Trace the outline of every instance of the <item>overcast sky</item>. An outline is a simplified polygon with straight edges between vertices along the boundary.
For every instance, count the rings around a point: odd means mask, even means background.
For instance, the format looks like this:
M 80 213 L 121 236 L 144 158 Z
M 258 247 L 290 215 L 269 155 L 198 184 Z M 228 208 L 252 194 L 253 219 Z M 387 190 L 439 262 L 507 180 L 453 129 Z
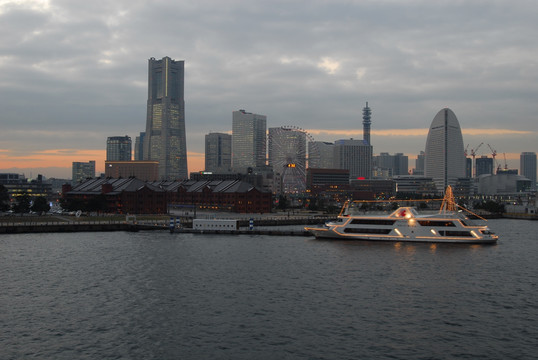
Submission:
M 445 106 L 454 110 L 463 130 L 464 143 L 471 149 L 483 142 L 479 154 L 489 154 L 488 143 L 501 154 L 505 153 L 511 167 L 519 167 L 519 152 L 538 151 L 538 2 L 534 0 L 495 1 L 419 0 L 294 1 L 212 0 L 180 1 L 94 0 L 0 1 L 0 171 L 70 177 L 72 161 L 97 160 L 99 171 L 103 169 L 107 136 L 136 136 L 145 129 L 148 59 L 168 56 L 176 60 L 185 60 L 185 88 L 187 149 L 189 153 L 189 171 L 201 170 L 204 153 L 204 135 L 210 132 L 231 132 L 232 111 L 242 109 L 267 116 L 267 127 L 293 125 L 305 129 L 315 140 L 332 141 L 343 138 L 362 138 L 362 110 L 367 100 L 372 110 L 372 142 L 375 152 L 402 152 L 411 156 L 424 149 L 427 130 L 436 113 Z

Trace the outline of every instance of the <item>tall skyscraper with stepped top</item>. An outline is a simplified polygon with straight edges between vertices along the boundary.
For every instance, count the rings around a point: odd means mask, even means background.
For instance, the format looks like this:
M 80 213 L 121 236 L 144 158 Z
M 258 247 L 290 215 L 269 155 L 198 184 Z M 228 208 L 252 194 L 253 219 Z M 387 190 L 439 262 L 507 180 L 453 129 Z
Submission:
M 457 118 L 453 111 L 448 108 L 444 108 L 437 113 L 432 122 L 427 137 L 425 152 L 425 176 L 432 178 L 436 185 L 438 192 L 444 192 L 448 185 L 455 186 L 459 178 L 465 178 L 465 160 L 463 140 L 460 126 Z
M 159 161 L 159 177 L 164 180 L 183 179 L 188 178 L 185 124 L 184 83 L 184 61 L 175 61 L 168 57 L 164 57 L 160 60 L 149 58 L 148 81 L 148 93 L 147 112 L 146 133 L 143 144 L 143 160 Z

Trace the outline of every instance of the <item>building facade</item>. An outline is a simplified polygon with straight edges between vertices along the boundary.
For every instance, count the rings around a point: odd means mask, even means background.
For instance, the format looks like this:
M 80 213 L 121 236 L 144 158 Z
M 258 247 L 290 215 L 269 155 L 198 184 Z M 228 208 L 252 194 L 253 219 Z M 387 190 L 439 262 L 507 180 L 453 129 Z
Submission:
M 249 168 L 265 167 L 266 163 L 266 116 L 247 112 L 245 110 L 233 111 L 232 128 L 232 167 L 235 172 L 247 172 Z
M 179 179 L 184 179 L 188 178 L 185 124 L 184 81 L 184 61 L 176 61 L 164 56 L 160 61 L 153 58 L 149 59 L 148 80 L 148 92 L 146 133 L 143 143 L 143 160 L 159 161 L 159 177 L 164 180 Z
M 159 164 L 157 161 L 105 161 L 105 177 L 109 178 L 126 178 L 133 177 L 145 181 L 155 181 L 159 179 L 159 172 L 158 174 Z
M 466 165 L 465 160 L 463 140 L 460 126 L 457 118 L 453 111 L 445 107 L 437 113 L 432 122 L 427 137 L 425 152 L 425 176 L 432 178 L 436 185 L 437 191 L 443 193 L 448 185 L 455 186 L 458 178 L 463 178 L 466 174 L 465 169 Z
M 334 156 L 334 167 L 336 168 L 349 170 L 350 174 L 350 179 L 362 178 L 369 179 L 372 177 L 372 146 L 361 140 L 345 139 L 335 141 Z
M 72 162 L 72 183 L 75 184 L 80 182 L 89 178 L 95 178 L 95 161 L 91 161 L 87 162 Z
M 231 170 L 232 142 L 232 137 L 230 134 L 222 133 L 210 133 L 205 136 L 205 172 L 227 172 Z
M 106 159 L 108 161 L 130 161 L 132 152 L 132 142 L 130 136 L 124 135 L 126 136 L 115 136 L 107 138 Z
M 525 177 L 531 180 L 531 186 L 533 190 L 536 190 L 537 174 L 537 156 L 535 152 L 522 152 L 520 155 L 520 174 Z

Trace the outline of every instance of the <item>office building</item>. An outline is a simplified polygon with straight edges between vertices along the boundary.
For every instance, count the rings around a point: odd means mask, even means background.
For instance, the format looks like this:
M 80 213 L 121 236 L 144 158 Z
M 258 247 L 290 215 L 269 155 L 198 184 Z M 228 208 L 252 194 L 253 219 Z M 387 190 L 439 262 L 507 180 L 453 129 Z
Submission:
M 494 167 L 493 158 L 490 158 L 485 155 L 475 159 L 476 172 L 475 177 L 477 177 L 481 175 L 489 174 L 493 174 L 494 172 Z
M 72 162 L 72 183 L 75 184 L 84 180 L 95 177 L 95 161 L 91 161 L 87 162 Z
M 308 168 L 325 169 L 330 169 L 334 168 L 334 150 L 335 144 L 330 142 L 312 141 L 308 143 Z
M 145 134 L 145 132 L 140 132 L 139 137 L 138 135 L 135 139 L 135 144 L 134 159 L 135 161 L 139 161 L 143 160 L 143 146 Z
M 115 136 L 107 138 L 107 144 L 106 161 L 131 161 L 132 146 L 131 137 L 127 136 Z
M 525 177 L 531 180 L 531 186 L 533 190 L 536 190 L 537 174 L 537 156 L 535 152 L 522 152 L 520 155 L 520 174 Z
M 425 150 L 425 176 L 432 178 L 436 185 L 437 191 L 443 193 L 448 185 L 455 186 L 458 178 L 463 178 L 466 174 L 466 167 L 463 140 L 460 126 L 457 118 L 453 111 L 445 107 L 437 113 L 432 122 L 428 133 Z
M 420 151 L 420 152 L 417 156 L 416 160 L 415 161 L 415 167 L 413 171 L 413 175 L 420 175 L 420 176 L 424 175 L 424 164 L 425 156 L 424 151 Z
M 183 179 L 188 178 L 185 124 L 184 83 L 184 61 L 176 61 L 164 56 L 160 61 L 153 58 L 149 59 L 148 80 L 148 92 L 146 133 L 143 143 L 143 160 L 159 161 L 159 177 L 164 180 Z
M 389 178 L 398 175 L 408 175 L 408 157 L 401 153 L 397 153 L 393 155 L 383 152 L 379 155 L 374 157 L 374 167 L 379 174 L 380 170 L 383 174 L 384 170 L 385 170 Z
M 247 172 L 251 169 L 266 166 L 266 116 L 247 112 L 245 110 L 233 111 L 232 128 L 232 167 L 235 172 Z
M 335 141 L 334 158 L 334 167 L 336 168 L 349 170 L 350 174 L 350 179 L 362 178 L 369 179 L 372 177 L 372 146 L 367 144 L 364 140 L 343 139 Z
M 230 171 L 231 167 L 232 145 L 232 137 L 230 134 L 222 133 L 210 133 L 205 136 L 205 172 L 215 172 L 217 173 Z

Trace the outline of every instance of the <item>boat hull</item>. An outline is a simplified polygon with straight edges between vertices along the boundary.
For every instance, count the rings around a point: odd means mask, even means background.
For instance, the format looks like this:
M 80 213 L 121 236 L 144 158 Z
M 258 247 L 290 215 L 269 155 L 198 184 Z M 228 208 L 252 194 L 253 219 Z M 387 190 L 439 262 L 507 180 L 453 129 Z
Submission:
M 404 236 L 382 235 L 378 235 L 344 234 L 329 228 L 304 228 L 318 239 L 330 239 L 347 240 L 370 241 L 397 242 L 410 242 L 433 243 L 443 243 L 478 244 L 495 244 L 498 239 L 496 236 L 491 236 L 480 238 L 435 237 L 433 236 Z

